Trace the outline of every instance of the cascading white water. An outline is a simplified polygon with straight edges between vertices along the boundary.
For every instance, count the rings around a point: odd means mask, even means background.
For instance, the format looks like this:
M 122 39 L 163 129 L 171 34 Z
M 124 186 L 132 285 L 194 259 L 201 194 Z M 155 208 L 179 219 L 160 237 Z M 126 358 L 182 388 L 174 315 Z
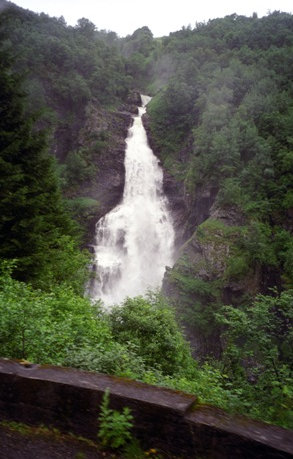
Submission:
M 134 122 L 128 133 L 127 144 L 125 155 L 125 185 L 122 202 L 97 222 L 95 252 L 96 276 L 91 293 L 92 299 L 101 299 L 107 306 L 122 302 L 125 298 L 144 294 L 150 288 L 160 287 L 166 266 L 172 266 L 173 259 L 174 232 L 170 215 L 167 208 L 167 200 L 163 193 L 163 174 L 157 159 L 148 145 L 146 133 L 142 121 L 142 117 L 151 98 L 147 96 L 142 96 L 143 106 L 139 108 L 139 115 L 134 117 Z

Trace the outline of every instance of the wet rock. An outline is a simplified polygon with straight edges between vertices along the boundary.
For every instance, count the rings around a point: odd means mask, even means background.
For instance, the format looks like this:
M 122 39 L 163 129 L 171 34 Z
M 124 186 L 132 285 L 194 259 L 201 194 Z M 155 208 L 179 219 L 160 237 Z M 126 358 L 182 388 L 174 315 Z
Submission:
M 129 94 L 126 100 L 126 103 L 133 106 L 141 106 L 142 104 L 142 102 L 140 92 L 139 90 L 132 90 Z
M 199 359 L 211 355 L 220 357 L 222 347 L 219 327 L 213 329 L 210 323 L 203 330 L 199 323 L 204 316 L 205 308 L 215 309 L 218 304 L 231 304 L 237 307 L 245 297 L 253 297 L 259 292 L 261 281 L 261 269 L 249 270 L 238 277 L 234 278 L 227 274 L 230 258 L 235 252 L 235 245 L 239 237 L 240 226 L 245 222 L 243 215 L 232 208 L 224 210 L 213 205 L 210 209 L 210 217 L 204 224 L 196 228 L 191 237 L 179 248 L 177 261 L 174 266 L 165 273 L 163 284 L 163 291 L 177 310 L 187 338 L 191 344 L 194 356 Z M 214 331 L 209 333 L 208 328 Z M 192 316 L 192 320 L 187 319 Z
M 207 219 L 210 215 L 210 210 L 215 201 L 217 195 L 218 189 L 213 186 L 199 187 L 193 195 L 188 192 L 183 181 L 173 176 L 170 172 L 163 168 L 164 178 L 164 192 L 168 199 L 173 219 L 176 235 L 176 239 L 175 244 L 177 249 L 189 239 L 197 226 Z M 161 160 L 161 154 L 151 133 L 150 123 L 150 119 L 147 113 L 143 117 L 143 123 L 147 133 L 149 143 L 155 155 Z M 192 145 L 187 142 L 187 146 L 182 151 L 178 152 L 178 160 L 184 163 L 189 160 L 189 153 L 192 149 Z
M 94 199 L 98 201 L 100 205 L 97 214 L 89 221 L 87 230 L 88 234 L 87 239 L 88 243 L 92 242 L 94 235 L 96 222 L 119 203 L 123 194 L 125 178 L 125 171 L 124 162 L 127 132 L 132 122 L 132 116 L 130 112 L 124 111 L 109 112 L 99 106 L 93 102 L 87 109 L 87 115 L 85 124 L 79 135 L 79 147 L 94 151 L 95 143 L 102 139 L 106 139 L 102 151 L 98 150 L 97 154 L 93 154 L 93 166 L 97 171 L 95 176 L 90 181 L 82 183 L 77 192 L 77 196 L 86 196 Z

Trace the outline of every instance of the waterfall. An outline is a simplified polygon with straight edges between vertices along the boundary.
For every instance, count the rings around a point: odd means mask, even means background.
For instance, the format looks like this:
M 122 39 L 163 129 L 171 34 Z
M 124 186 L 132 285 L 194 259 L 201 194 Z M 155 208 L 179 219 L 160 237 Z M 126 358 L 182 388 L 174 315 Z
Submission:
M 147 290 L 160 287 L 166 266 L 173 266 L 173 256 L 174 234 L 171 217 L 168 211 L 168 202 L 163 193 L 163 173 L 158 161 L 148 144 L 147 137 L 142 121 L 142 117 L 151 98 L 147 96 L 142 96 L 142 103 L 138 116 L 134 117 L 132 126 L 129 130 L 126 142 L 125 163 L 125 184 L 122 202 L 97 222 L 96 229 L 95 255 L 96 277 L 93 283 L 91 294 L 93 299 L 101 299 L 106 306 L 122 302 L 125 298 L 144 294 Z

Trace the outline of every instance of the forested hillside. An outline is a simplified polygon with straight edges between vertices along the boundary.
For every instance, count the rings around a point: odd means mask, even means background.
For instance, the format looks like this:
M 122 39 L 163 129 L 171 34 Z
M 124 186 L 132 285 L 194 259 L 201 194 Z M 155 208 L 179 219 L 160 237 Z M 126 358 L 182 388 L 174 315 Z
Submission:
M 275 287 L 275 293 L 292 287 L 293 242 L 292 237 L 292 185 L 293 181 L 292 142 L 292 65 L 293 23 L 292 16 L 276 12 L 263 19 L 241 17 L 234 15 L 199 25 L 193 30 L 183 30 L 163 39 L 161 52 L 162 60 L 168 56 L 172 72 L 167 83 L 153 100 L 149 109 L 149 128 L 153 144 L 174 181 L 180 184 L 183 204 L 186 208 L 184 237 L 188 241 L 180 248 L 178 261 L 165 278 L 165 289 L 177 306 L 196 341 L 195 345 L 200 355 L 221 353 L 220 329 L 215 311 L 225 304 L 246 307 L 257 293 L 267 294 Z M 153 80 L 155 85 L 160 84 L 159 73 Z
M 284 367 L 292 362 L 290 320 L 292 316 L 292 277 L 293 243 L 292 234 L 293 158 L 292 154 L 293 96 L 292 74 L 293 17 L 287 14 L 276 12 L 262 19 L 234 15 L 200 24 L 194 30 L 185 29 L 162 39 L 159 54 L 154 60 L 152 86 L 157 93 L 149 107 L 149 118 L 146 122 L 153 147 L 162 160 L 169 175 L 166 181 L 166 190 L 173 205 L 176 219 L 180 218 L 184 244 L 179 246 L 177 264 L 165 275 L 164 292 L 177 310 L 177 316 L 184 325 L 196 356 L 205 360 L 209 355 L 220 359 L 233 384 L 250 382 L 255 394 L 262 389 L 273 394 L 276 387 L 272 380 L 281 381 Z
M 0 113 L 0 214 L 1 261 L 0 322 L 0 356 L 71 366 L 125 376 L 196 393 L 202 401 L 289 427 L 292 423 L 290 408 L 292 381 L 292 348 L 293 216 L 293 17 L 285 13 L 275 12 L 263 18 L 232 15 L 183 29 L 166 37 L 154 38 L 147 26 L 121 39 L 113 32 L 99 31 L 87 18 L 80 19 L 76 27 L 67 26 L 63 18 L 51 18 L 44 14 L 38 15 L 0 0 Z M 165 174 L 165 191 L 169 199 L 177 232 L 177 262 L 166 272 L 162 294 L 150 293 L 147 298 L 127 299 L 122 308 L 115 307 L 111 313 L 105 313 L 99 304 L 92 305 L 83 295 L 89 276 L 90 252 L 84 248 L 93 242 L 95 222 L 120 201 L 124 184 L 124 153 L 127 130 L 140 102 L 138 91 L 153 95 L 144 121 L 152 148 L 161 160 Z

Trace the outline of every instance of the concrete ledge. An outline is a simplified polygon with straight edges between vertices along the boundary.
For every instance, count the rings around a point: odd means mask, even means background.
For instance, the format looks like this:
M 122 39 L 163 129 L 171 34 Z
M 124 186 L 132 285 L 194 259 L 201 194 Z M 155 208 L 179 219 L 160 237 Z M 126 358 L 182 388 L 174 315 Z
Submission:
M 201 457 L 210 458 L 288 458 L 293 456 L 293 439 L 290 431 L 278 427 L 256 422 L 244 417 L 234 417 L 216 408 L 196 404 L 196 397 L 182 393 L 125 379 L 67 368 L 35 365 L 25 366 L 15 361 L 0 359 L 0 414 L 2 418 L 33 424 L 51 425 L 95 440 L 98 428 L 98 416 L 99 408 L 105 389 L 110 388 L 110 406 L 115 409 L 122 409 L 125 405 L 130 408 L 135 419 L 134 433 L 146 447 L 156 447 L 185 458 Z

